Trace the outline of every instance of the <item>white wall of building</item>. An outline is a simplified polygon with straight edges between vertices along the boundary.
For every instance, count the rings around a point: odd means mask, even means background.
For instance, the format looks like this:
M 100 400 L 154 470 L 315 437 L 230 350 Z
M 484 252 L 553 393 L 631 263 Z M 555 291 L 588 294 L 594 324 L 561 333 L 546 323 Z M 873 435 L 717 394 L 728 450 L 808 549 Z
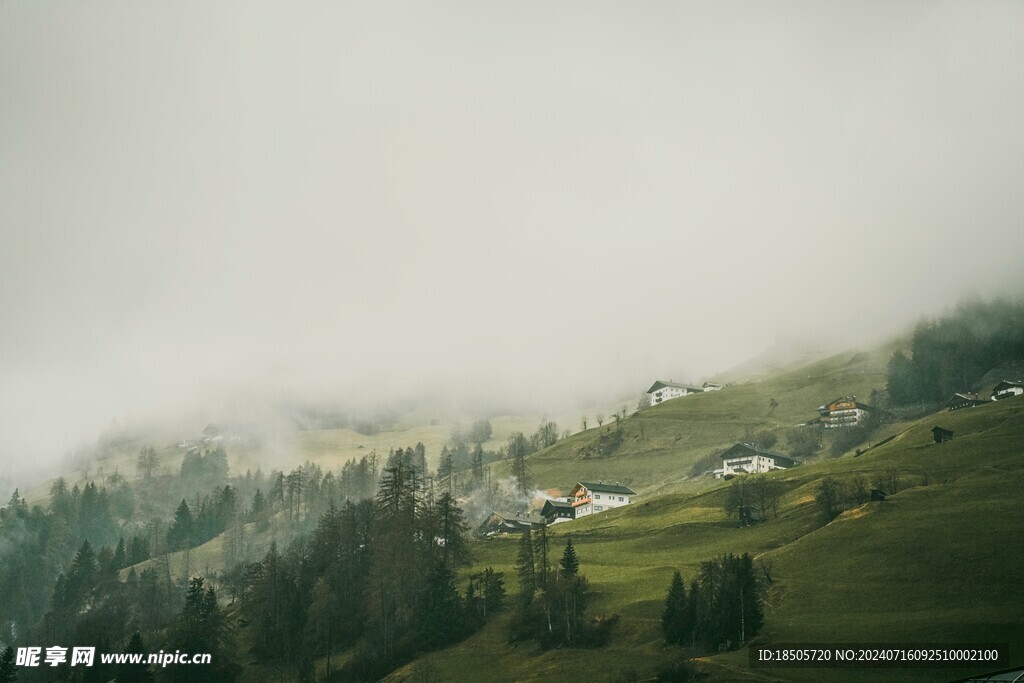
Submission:
M 776 469 L 783 469 L 775 464 L 774 458 L 766 456 L 755 455 L 727 459 L 723 461 L 723 474 L 763 473 Z
M 663 387 L 649 394 L 651 405 L 655 405 L 661 402 L 675 398 L 686 396 L 697 392 L 692 392 L 682 388 L 674 387 Z

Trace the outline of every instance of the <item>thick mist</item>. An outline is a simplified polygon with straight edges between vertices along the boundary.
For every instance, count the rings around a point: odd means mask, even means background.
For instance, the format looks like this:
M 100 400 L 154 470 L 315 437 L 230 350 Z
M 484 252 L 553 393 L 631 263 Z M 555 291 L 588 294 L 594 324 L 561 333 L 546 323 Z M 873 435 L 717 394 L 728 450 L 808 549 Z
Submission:
M 123 3 L 2 2 L 0 13 L 0 473 L 50 465 L 111 422 L 135 413 L 151 419 L 294 396 L 368 406 L 416 395 L 492 410 L 546 410 L 641 392 L 654 378 L 699 381 L 778 344 L 846 347 L 898 331 L 964 296 L 1017 295 L 1024 247 L 1024 5 L 1013 3 L 630 3 Z

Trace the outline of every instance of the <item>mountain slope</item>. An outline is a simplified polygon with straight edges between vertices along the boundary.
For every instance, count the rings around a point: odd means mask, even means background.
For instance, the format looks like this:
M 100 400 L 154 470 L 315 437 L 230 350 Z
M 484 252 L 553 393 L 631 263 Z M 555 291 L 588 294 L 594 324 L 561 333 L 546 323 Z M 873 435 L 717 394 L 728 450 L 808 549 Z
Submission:
M 816 416 L 817 407 L 838 396 L 855 395 L 866 400 L 873 390 L 885 387 L 885 367 L 891 350 L 887 347 L 868 352 L 848 351 L 756 382 L 727 386 L 722 390 L 678 398 L 640 411 L 621 421 L 621 440 L 616 433 L 619 427 L 614 420 L 573 436 L 529 457 L 528 463 L 532 479 L 539 488 L 566 487 L 581 479 L 596 481 L 618 481 L 648 496 L 656 492 L 697 491 L 707 486 L 706 480 L 689 480 L 690 471 L 699 460 L 713 456 L 752 433 L 763 430 L 774 432 L 780 439 L 776 449 L 787 453 L 786 431 Z M 898 424 L 886 428 L 886 437 L 902 427 Z
M 1024 585 L 1019 579 L 1024 560 L 1024 517 L 1018 510 L 1024 480 L 1024 399 L 1018 398 L 955 413 L 940 413 L 915 422 L 895 439 L 859 457 L 833 459 L 770 475 L 781 480 L 787 489 L 777 517 L 750 528 L 738 528 L 722 509 L 729 482 L 699 495 L 673 494 L 654 497 L 638 504 L 554 527 L 550 540 L 556 549 L 571 535 L 585 573 L 592 583 L 594 613 L 619 613 L 622 618 L 611 644 L 602 649 L 541 652 L 528 646 L 509 647 L 499 621 L 460 645 L 427 657 L 395 674 L 396 681 L 429 672 L 442 680 L 539 681 L 577 666 L 602 673 L 595 680 L 650 676 L 674 651 L 661 645 L 658 615 L 674 567 L 689 581 L 702 561 L 720 554 L 750 552 L 773 568 L 762 638 L 765 642 L 1010 642 L 1015 664 L 1024 661 Z M 813 500 L 816 487 L 826 475 L 846 482 L 857 476 L 888 476 L 895 473 L 902 488 L 881 503 L 863 503 L 825 525 Z M 705 658 L 700 665 L 714 680 L 759 679 L 821 681 L 821 669 L 748 670 L 746 649 Z M 475 544 L 476 568 L 494 564 L 514 584 L 515 540 L 497 539 Z M 899 680 L 950 680 L 980 669 L 898 670 Z M 884 670 L 829 670 L 828 680 L 878 680 Z M 935 445 L 929 431 L 936 423 L 957 433 L 953 442 Z

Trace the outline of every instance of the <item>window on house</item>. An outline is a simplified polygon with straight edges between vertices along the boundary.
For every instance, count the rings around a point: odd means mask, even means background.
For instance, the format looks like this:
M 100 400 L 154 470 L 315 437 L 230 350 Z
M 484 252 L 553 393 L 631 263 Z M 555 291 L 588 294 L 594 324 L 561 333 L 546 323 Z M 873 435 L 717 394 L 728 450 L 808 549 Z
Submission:
M 600 494 L 596 494 L 594 497 L 595 499 L 599 499 L 601 498 Z
M 595 506 L 595 511 L 602 511 L 602 506 Z
M 623 502 L 624 499 L 621 495 L 619 498 L 618 496 L 618 501 L 621 502 Z

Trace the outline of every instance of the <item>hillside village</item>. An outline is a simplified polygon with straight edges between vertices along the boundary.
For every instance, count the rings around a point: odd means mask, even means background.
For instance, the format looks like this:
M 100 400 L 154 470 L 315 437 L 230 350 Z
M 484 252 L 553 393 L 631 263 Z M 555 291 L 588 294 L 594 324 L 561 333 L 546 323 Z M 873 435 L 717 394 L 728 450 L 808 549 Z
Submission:
M 553 488 L 543 497 L 534 498 L 526 510 L 495 512 L 480 526 L 479 534 L 489 536 L 498 533 L 518 533 L 537 524 L 560 524 L 614 509 L 635 502 L 637 493 L 628 487 L 615 483 L 578 481 L 566 495 Z M 735 477 L 790 469 L 801 464 L 800 460 L 771 448 L 753 443 L 737 442 L 718 453 L 719 465 L 704 473 L 713 479 L 730 480 Z M 830 430 L 851 430 L 855 428 L 876 427 L 894 417 L 886 410 L 861 402 L 852 394 L 837 397 L 817 406 L 817 417 L 794 424 L 796 428 Z M 708 381 L 699 386 L 666 380 L 656 380 L 644 393 L 646 406 L 653 407 L 680 399 L 723 390 L 723 385 Z M 1024 381 L 1003 379 L 993 385 L 988 400 L 978 399 L 976 393 L 957 392 L 945 406 L 949 411 L 989 404 L 1024 393 Z M 940 427 L 934 427 L 933 432 L 936 443 L 952 439 L 952 433 Z M 768 412 L 773 412 L 778 403 L 770 399 Z M 873 495 L 880 497 L 886 495 L 881 489 L 873 489 Z
M 828 357 L 777 372 L 766 379 L 682 388 L 658 381 L 650 389 L 662 398 L 630 414 L 620 409 L 612 420 L 568 434 L 546 419 L 531 437 L 507 428 L 501 419 L 462 428 L 452 439 L 362 455 L 334 471 L 323 443 L 355 433 L 349 428 L 313 430 L 298 443 L 315 444 L 292 470 L 243 471 L 237 454 L 253 442 L 236 428 L 209 423 L 198 435 L 165 440 L 159 449 L 127 435 L 110 440 L 100 486 L 83 479 L 30 495 L 34 501 L 101 501 L 71 523 L 88 525 L 102 561 L 126 585 L 144 575 L 148 591 L 201 574 L 231 619 L 242 619 L 238 637 L 249 642 L 270 633 L 259 624 L 254 580 L 273 558 L 298 578 L 316 569 L 301 562 L 305 539 L 338 532 L 339 544 L 371 564 L 342 528 L 371 530 L 369 514 L 385 500 L 379 490 L 407 467 L 414 496 L 430 520 L 462 514 L 467 535 L 427 525 L 410 537 L 433 539 L 414 551 L 422 561 L 439 561 L 470 594 L 456 602 L 473 606 L 475 618 L 447 616 L 460 630 L 447 632 L 442 647 L 410 653 L 388 680 L 412 680 L 427 668 L 446 681 L 471 666 L 480 680 L 508 681 L 475 664 L 482 658 L 514 680 L 540 680 L 549 660 L 571 667 L 585 660 L 626 677 L 622 663 L 639 651 L 638 675 L 654 677 L 656 664 L 676 652 L 711 680 L 725 680 L 746 667 L 743 651 L 753 635 L 740 627 L 667 641 L 658 626 L 667 587 L 676 570 L 693 580 L 712 563 L 756 584 L 763 613 L 747 615 L 765 638 L 779 642 L 816 638 L 909 640 L 920 631 L 955 642 L 964 619 L 979 636 L 1024 642 L 1024 634 L 997 626 L 1014 623 L 1024 595 L 1011 570 L 1024 561 L 1015 545 L 993 556 L 1014 530 L 1017 492 L 1024 483 L 1024 385 L 1010 372 L 986 370 L 987 386 L 966 387 L 955 395 L 972 398 L 970 405 L 931 403 L 926 410 L 895 405 L 884 393 L 891 348 Z M 529 543 L 533 576 L 559 556 L 591 587 L 584 618 L 556 638 L 534 630 L 536 615 L 522 609 L 524 543 Z M 307 662 L 323 681 L 352 670 L 352 651 L 341 660 L 320 640 L 303 646 L 307 626 L 290 626 L 291 655 L 244 650 L 244 668 L 256 677 Z M 935 574 L 933 567 L 948 565 L 951 551 L 981 558 L 979 581 L 963 583 L 956 572 Z M 114 521 L 117 509 L 145 510 L 155 514 L 178 505 L 163 526 Z M 20 498 L 0 512 L 0 529 L 12 519 L 29 519 L 28 504 Z M 174 616 L 155 602 L 140 613 L 151 623 Z M 82 609 L 79 595 L 67 593 L 61 610 Z M 785 680 L 814 681 L 813 671 L 794 671 Z M 481 597 L 487 592 L 510 595 L 504 606 Z M 361 631 L 352 629 L 343 647 L 353 647 Z M 936 610 L 935 591 L 950 597 Z M 16 580 L 11 572 L 0 572 L 0 583 Z M 523 642 L 539 649 L 524 656 Z M 101 592 L 89 599 L 105 605 Z

